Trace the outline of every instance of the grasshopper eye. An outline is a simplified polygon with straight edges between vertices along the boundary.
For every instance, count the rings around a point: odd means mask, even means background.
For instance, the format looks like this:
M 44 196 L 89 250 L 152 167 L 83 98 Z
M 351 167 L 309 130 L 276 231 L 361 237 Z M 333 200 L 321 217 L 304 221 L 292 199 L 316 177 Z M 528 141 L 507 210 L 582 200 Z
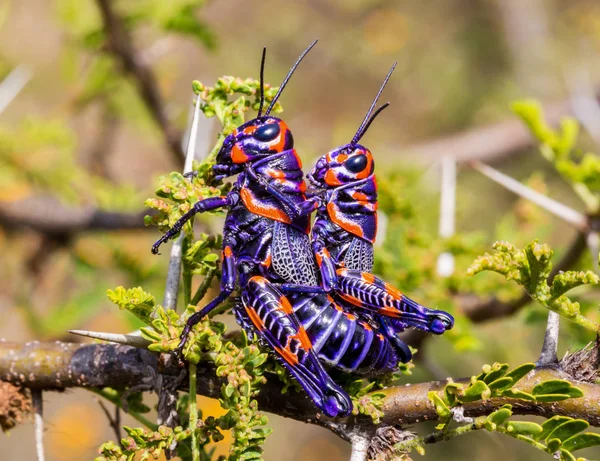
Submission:
M 275 123 L 267 124 L 261 126 L 254 132 L 253 137 L 259 141 L 264 142 L 272 141 L 274 139 L 280 134 L 280 128 L 279 124 Z
M 368 162 L 367 163 L 367 158 L 364 154 L 360 154 L 351 157 L 344 162 L 344 166 L 350 171 L 354 173 L 359 173 L 363 171 L 366 167 Z

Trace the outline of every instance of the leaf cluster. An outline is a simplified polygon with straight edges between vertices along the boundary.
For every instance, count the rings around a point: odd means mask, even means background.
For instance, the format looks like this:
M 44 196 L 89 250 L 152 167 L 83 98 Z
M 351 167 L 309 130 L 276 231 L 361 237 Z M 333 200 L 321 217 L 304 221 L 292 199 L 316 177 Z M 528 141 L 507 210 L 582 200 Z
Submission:
M 600 434 L 583 431 L 589 427 L 589 423 L 585 420 L 562 416 L 555 416 L 545 421 L 540 425 L 533 422 L 508 420 L 512 415 L 512 405 L 504 405 L 503 407 L 487 416 L 481 423 L 486 430 L 500 432 L 530 444 L 540 450 L 553 455 L 557 455 L 562 461 L 579 461 L 585 458 L 576 458 L 571 452 L 600 445 Z
M 532 298 L 541 305 L 578 324 L 593 331 L 599 331 L 600 327 L 583 316 L 580 311 L 580 304 L 567 296 L 568 292 L 582 285 L 596 285 L 600 282 L 600 278 L 591 271 L 576 271 L 560 272 L 549 282 L 552 265 L 551 260 L 553 252 L 549 246 L 534 240 L 523 249 L 519 249 L 507 242 L 499 241 L 492 246 L 496 253 L 479 256 L 467 271 L 467 275 L 474 275 L 484 271 L 490 271 L 498 273 L 522 286 Z
M 583 153 L 575 147 L 579 134 L 579 125 L 573 117 L 564 117 L 558 129 L 551 128 L 546 122 L 540 104 L 532 100 L 525 100 L 513 103 L 513 110 L 525 123 L 533 134 L 541 144 L 540 149 L 543 156 L 552 163 L 559 174 L 571 185 L 573 189 L 584 202 L 589 213 L 595 214 L 600 211 L 600 156 L 591 152 Z
M 552 402 L 582 397 L 583 392 L 566 380 L 553 380 L 545 381 L 535 386 L 530 392 L 526 392 L 515 386 L 526 375 L 535 369 L 535 364 L 531 363 L 524 364 L 510 371 L 508 364 L 495 363 L 491 365 L 484 365 L 480 374 L 472 377 L 468 385 L 449 381 L 441 392 L 432 391 L 427 394 L 433 404 L 441 422 L 445 424 L 451 420 L 452 416 L 451 408 L 467 403 L 494 398 L 512 398 L 536 402 Z

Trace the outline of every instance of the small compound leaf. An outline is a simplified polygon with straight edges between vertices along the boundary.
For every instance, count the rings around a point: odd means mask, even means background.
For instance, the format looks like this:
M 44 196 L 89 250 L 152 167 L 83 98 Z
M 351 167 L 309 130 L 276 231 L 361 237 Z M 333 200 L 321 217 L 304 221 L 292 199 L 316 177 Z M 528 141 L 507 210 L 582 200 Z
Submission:
M 442 421 L 447 420 L 451 415 L 451 411 L 436 391 L 432 391 L 428 393 L 428 397 L 433 404 L 437 413 Z
M 504 424 L 512 414 L 512 405 L 505 405 L 500 409 L 490 414 L 486 419 L 488 421 L 498 426 Z
M 486 400 L 491 396 L 491 392 L 488 386 L 482 380 L 477 380 L 463 391 L 462 395 L 460 396 L 460 400 L 464 402 L 471 402 L 479 400 Z
M 570 451 L 574 451 L 600 445 L 600 434 L 594 433 L 581 433 L 571 437 L 567 439 L 563 442 L 563 449 Z
M 506 377 L 502 377 L 488 384 L 488 386 L 492 391 L 496 390 L 500 390 L 508 387 L 512 385 L 513 381 L 512 378 Z
M 258 449 L 256 448 L 258 447 L 251 446 L 242 453 L 240 454 L 239 459 L 247 461 L 248 460 L 261 459 L 262 457 L 262 450 Z
M 568 421 L 572 421 L 572 418 L 565 416 L 555 416 L 545 421 L 542 425 L 543 429 L 542 433 L 538 435 L 537 440 L 544 440 L 559 426 L 563 424 Z
M 558 451 L 562 444 L 560 440 L 556 438 L 552 438 L 547 441 L 547 450 L 551 453 Z
M 444 398 L 446 403 L 450 406 L 455 406 L 457 399 L 457 394 L 463 389 L 463 385 L 458 383 L 450 382 L 444 387 Z
M 550 292 L 552 298 L 555 300 L 570 290 L 581 285 L 587 284 L 591 284 L 595 285 L 600 283 L 600 277 L 591 271 L 570 271 L 566 272 L 561 272 L 557 274 L 553 280 Z
M 580 419 L 576 419 L 565 422 L 557 427 L 549 434 L 548 439 L 558 439 L 562 442 L 581 432 L 589 427 L 589 423 L 587 421 Z
M 235 387 L 230 383 L 228 383 L 225 388 L 225 395 L 229 398 L 233 395 L 235 391 Z
M 483 381 L 488 385 L 493 382 L 505 375 L 506 371 L 508 370 L 509 366 L 508 364 L 502 364 L 496 363 L 492 366 L 492 370 L 483 377 Z
M 513 379 L 513 385 L 517 383 L 521 379 L 531 371 L 535 369 L 536 365 L 533 363 L 526 363 L 522 365 L 507 373 L 505 376 Z
M 578 388 L 574 387 L 569 381 L 565 380 L 550 380 L 541 383 L 535 386 L 532 391 L 532 394 L 536 396 L 538 395 L 557 394 L 566 394 L 573 397 L 579 397 L 583 396 L 583 392 Z
M 508 433 L 512 435 L 517 435 L 515 434 L 530 436 L 535 436 L 543 432 L 543 428 L 536 423 L 525 421 L 508 421 L 505 426 Z

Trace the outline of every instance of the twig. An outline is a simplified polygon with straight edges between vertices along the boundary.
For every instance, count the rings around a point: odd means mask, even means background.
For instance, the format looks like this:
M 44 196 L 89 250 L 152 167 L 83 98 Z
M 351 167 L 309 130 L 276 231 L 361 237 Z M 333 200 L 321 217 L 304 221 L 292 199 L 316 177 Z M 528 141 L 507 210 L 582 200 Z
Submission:
M 524 185 L 510 177 L 487 165 L 477 162 L 473 162 L 472 166 L 485 176 L 509 190 L 541 207 L 548 212 L 558 217 L 572 225 L 581 231 L 587 230 L 588 224 L 588 220 L 586 216 L 571 208 L 544 195 Z
M 189 303 L 193 305 L 197 305 L 200 301 L 206 294 L 213 280 L 216 270 L 209 270 L 205 276 L 203 280 L 196 291 L 196 292 Z
M 101 13 L 104 24 L 104 28 L 108 41 L 108 50 L 119 59 L 125 72 L 135 79 L 135 86 L 148 110 L 162 131 L 163 137 L 169 149 L 176 164 L 181 164 L 183 157 L 183 153 L 180 146 L 181 134 L 172 125 L 167 116 L 164 103 L 162 99 L 156 79 L 152 70 L 148 65 L 146 60 L 141 59 L 133 44 L 131 37 L 122 20 L 114 10 L 112 0 L 96 0 Z
M 600 233 L 596 231 L 591 231 L 587 234 L 586 241 L 587 245 L 591 256 L 592 262 L 593 271 L 598 274 L 600 273 L 599 263 L 600 241 Z
M 37 460 L 40 461 L 44 461 L 45 457 L 44 453 L 43 434 L 44 429 L 43 420 L 43 408 L 42 389 L 37 389 L 32 391 L 32 401 L 34 409 L 34 425 L 35 441 Z
M 532 148 L 537 144 L 524 124 L 514 116 L 509 119 L 496 123 L 470 129 L 440 138 L 425 141 L 421 143 L 408 146 L 401 150 L 410 158 L 428 165 L 440 158 L 440 152 L 454 158 L 460 163 L 469 162 L 474 160 L 489 161 L 510 157 Z M 544 111 L 546 119 L 551 126 L 557 125 L 563 116 L 573 115 L 571 98 L 554 103 L 544 104 Z M 393 146 L 392 149 L 397 150 L 397 146 Z
M 151 430 L 154 431 L 158 430 L 158 425 L 150 421 L 141 414 L 130 409 L 127 409 L 125 412 L 137 421 Z M 89 390 L 104 398 L 114 404 L 118 409 L 122 409 L 122 402 L 120 398 L 116 397 L 116 398 L 104 389 L 95 389 L 93 388 Z
M 98 400 L 98 402 L 109 422 L 109 424 L 114 431 L 117 443 L 119 443 L 122 437 L 121 435 L 120 420 L 120 408 L 115 405 L 115 414 L 114 418 L 102 400 Z
M 87 161 L 90 170 L 94 173 L 102 177 L 110 179 L 110 175 L 108 169 L 107 160 L 109 155 L 112 151 L 117 139 L 119 124 L 119 120 L 115 115 L 110 107 L 108 102 L 104 101 L 101 115 L 100 116 L 98 131 L 91 145 L 86 153 Z
M 572 110 L 574 114 L 592 138 L 597 145 L 600 145 L 600 104 L 594 93 L 594 89 L 591 80 L 588 66 L 584 64 L 578 68 L 570 68 L 570 73 L 565 76 L 566 83 L 572 96 L 570 100 Z
M 550 310 L 548 313 L 547 325 L 541 353 L 537 363 L 536 361 L 537 366 L 548 366 L 558 364 L 557 351 L 560 320 L 560 315 Z
M 145 212 L 129 213 L 109 212 L 89 207 L 83 208 L 79 207 L 75 208 L 64 205 L 57 198 L 50 196 L 34 196 L 23 200 L 7 202 L 0 201 L 0 225 L 9 228 L 15 228 L 26 227 L 45 234 L 62 236 L 84 231 L 101 230 L 145 229 L 143 218 Z
M 425 444 L 437 443 L 443 441 L 448 441 L 455 437 L 483 428 L 483 422 L 486 418 L 478 418 L 474 423 L 463 425 L 451 430 L 445 430 L 437 431 L 426 436 L 412 438 L 394 445 L 393 450 L 396 453 L 408 453 L 414 449 Z
M 11 72 L 0 84 L 0 113 L 2 113 L 5 109 L 16 97 L 32 77 L 32 72 L 24 66 L 20 65 L 11 71 Z
M 197 369 L 196 364 L 190 363 L 188 368 L 189 374 L 189 410 L 190 414 L 189 423 L 189 428 L 192 434 L 192 453 L 193 461 L 200 461 L 200 454 L 197 436 L 198 412 L 197 408 L 196 387 Z

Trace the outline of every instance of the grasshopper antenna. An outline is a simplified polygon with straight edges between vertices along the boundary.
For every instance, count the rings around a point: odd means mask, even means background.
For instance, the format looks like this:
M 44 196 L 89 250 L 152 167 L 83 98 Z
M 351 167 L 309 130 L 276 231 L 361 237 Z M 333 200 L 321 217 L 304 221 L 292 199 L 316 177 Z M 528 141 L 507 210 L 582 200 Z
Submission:
M 277 93 L 271 102 L 264 115 L 269 115 L 269 114 L 273 108 L 292 75 L 300 63 L 306 55 L 316 44 L 319 40 L 314 40 L 303 52 L 299 57 L 286 76 L 283 81 L 279 88 Z
M 394 62 L 372 103 L 363 120 L 352 140 L 350 144 L 353 145 L 357 144 L 364 134 L 377 115 L 389 105 L 386 103 L 375 112 L 371 118 L 371 115 L 376 105 L 378 100 L 391 76 L 398 62 Z

